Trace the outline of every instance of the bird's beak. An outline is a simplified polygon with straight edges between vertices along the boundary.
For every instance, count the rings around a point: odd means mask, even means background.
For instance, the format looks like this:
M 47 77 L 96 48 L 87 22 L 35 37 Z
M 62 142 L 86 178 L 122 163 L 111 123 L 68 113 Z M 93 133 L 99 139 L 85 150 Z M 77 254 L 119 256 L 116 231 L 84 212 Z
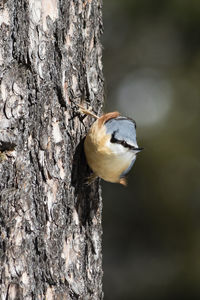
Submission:
M 136 148 L 133 150 L 137 153 L 138 153 L 144 149 L 143 147 L 139 147 L 141 148 Z

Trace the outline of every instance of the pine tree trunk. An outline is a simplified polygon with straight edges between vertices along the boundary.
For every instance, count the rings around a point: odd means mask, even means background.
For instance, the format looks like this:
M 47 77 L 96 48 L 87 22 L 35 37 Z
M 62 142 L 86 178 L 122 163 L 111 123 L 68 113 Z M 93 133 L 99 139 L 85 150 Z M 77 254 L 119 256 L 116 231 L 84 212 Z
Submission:
M 91 105 L 96 115 L 101 113 L 103 97 L 103 83 L 100 36 L 102 31 L 101 0 L 5 0 L 0 2 L 0 239 L 0 291 L 1 299 L 102 299 L 101 209 L 102 211 L 101 192 L 98 180 L 90 186 L 85 184 L 89 171 L 83 154 L 82 141 L 94 119 L 80 115 L 74 102 L 83 102 L 85 106 Z

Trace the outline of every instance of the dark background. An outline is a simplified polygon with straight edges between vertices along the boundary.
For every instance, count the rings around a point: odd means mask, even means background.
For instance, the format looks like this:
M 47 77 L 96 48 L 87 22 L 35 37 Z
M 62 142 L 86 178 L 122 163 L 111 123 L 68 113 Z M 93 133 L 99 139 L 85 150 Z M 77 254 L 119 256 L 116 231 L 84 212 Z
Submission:
M 145 148 L 139 155 L 133 168 L 129 174 L 127 188 L 114 184 L 103 182 L 104 207 L 103 214 L 103 222 L 104 234 L 103 238 L 104 282 L 105 300 L 137 300 L 200 299 L 200 138 L 200 0 L 187 1 L 181 0 L 164 1 L 124 0 L 104 0 L 104 72 L 106 80 L 106 98 L 105 111 L 119 110 L 123 114 L 135 119 L 137 123 L 137 138 L 139 146 Z

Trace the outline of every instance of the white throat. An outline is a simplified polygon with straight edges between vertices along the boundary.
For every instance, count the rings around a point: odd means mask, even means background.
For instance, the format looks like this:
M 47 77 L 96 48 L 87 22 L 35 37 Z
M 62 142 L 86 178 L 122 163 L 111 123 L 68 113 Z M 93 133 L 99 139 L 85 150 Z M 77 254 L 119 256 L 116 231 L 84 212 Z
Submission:
M 109 140 L 107 143 L 107 147 L 111 150 L 114 156 L 120 160 L 121 160 L 128 163 L 131 162 L 136 155 L 133 150 L 129 149 L 128 147 L 124 147 L 123 145 L 116 143 L 111 143 Z

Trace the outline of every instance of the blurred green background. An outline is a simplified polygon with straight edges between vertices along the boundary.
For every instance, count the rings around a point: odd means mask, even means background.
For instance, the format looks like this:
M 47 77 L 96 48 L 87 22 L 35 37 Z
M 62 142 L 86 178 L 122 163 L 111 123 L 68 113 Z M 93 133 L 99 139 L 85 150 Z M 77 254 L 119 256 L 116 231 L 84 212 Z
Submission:
M 200 140 L 200 0 L 147 1 L 141 0 L 104 0 L 104 55 L 104 72 L 106 80 L 106 92 L 105 111 L 119 110 L 123 114 L 135 119 L 137 124 L 137 138 L 139 146 L 145 148 L 138 156 L 135 164 L 128 177 L 128 188 L 119 185 L 103 182 L 104 207 L 103 212 L 103 252 L 105 300 L 137 300 L 200 299 Z

